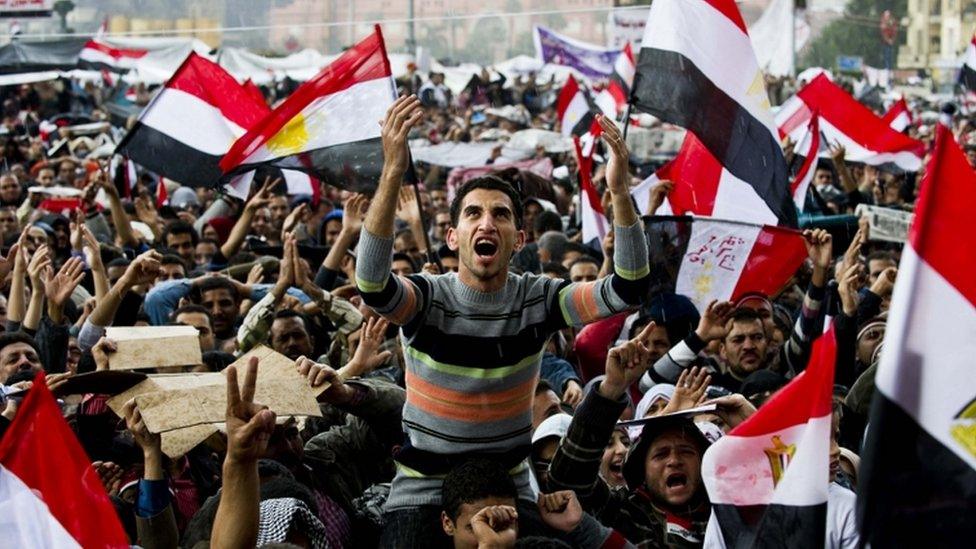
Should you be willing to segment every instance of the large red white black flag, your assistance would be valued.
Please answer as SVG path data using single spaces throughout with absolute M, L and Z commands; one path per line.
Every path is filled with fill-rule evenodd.
M 726 171 L 736 179 L 750 186 L 782 225 L 796 226 L 797 216 L 789 190 L 788 172 L 771 112 L 764 81 L 744 21 L 734 0 L 670 0 L 652 3 L 638 59 L 632 98 L 637 109 L 690 130 Z
M 712 507 L 712 517 L 706 533 L 706 547 L 780 547 L 820 549 L 825 546 L 828 493 L 830 478 L 829 456 L 832 422 L 832 395 L 836 354 L 835 334 L 830 330 L 814 342 L 810 363 L 803 372 L 769 399 L 759 410 L 709 447 L 702 459 L 702 476 Z
M 877 371 L 859 485 L 858 508 L 862 537 L 874 547 L 947 547 L 970 546 L 976 537 L 976 361 L 976 250 L 972 236 L 972 217 L 976 207 L 976 176 L 948 127 L 938 124 L 935 149 L 922 182 L 914 218 L 902 256 L 889 312 L 885 344 Z

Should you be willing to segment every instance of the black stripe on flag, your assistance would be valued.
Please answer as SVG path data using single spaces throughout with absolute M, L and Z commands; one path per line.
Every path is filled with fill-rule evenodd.
M 772 548 L 821 548 L 825 546 L 827 511 L 827 502 L 818 505 L 798 506 L 777 504 L 746 506 L 739 507 L 729 504 L 712 504 L 712 510 L 716 515 L 726 547 L 731 548 L 746 547 L 754 549 Z
M 595 116 L 592 110 L 583 115 L 571 130 L 572 135 L 580 137 L 588 133 L 592 126 Z
M 716 86 L 688 59 L 677 52 L 646 47 L 641 49 L 634 82 L 633 105 L 642 111 L 692 131 L 731 174 L 751 185 L 777 217 L 780 225 L 797 227 L 797 215 L 790 191 L 786 163 L 778 142 L 767 128 L 721 89 Z
M 875 547 L 972 547 L 976 542 L 976 471 L 932 436 L 901 408 L 879 391 L 875 389 L 861 470 L 857 501 L 861 541 Z
M 658 293 L 674 293 L 679 270 L 683 259 L 686 253 L 693 226 L 693 218 L 689 216 L 644 216 L 643 221 L 649 253 L 650 273 L 649 297 Z
M 126 156 L 132 161 L 153 172 L 184 185 L 195 187 L 216 185 L 222 176 L 219 166 L 220 156 L 207 154 L 173 138 L 166 134 L 138 121 L 116 148 L 116 153 Z
M 290 169 L 307 173 L 327 184 L 353 192 L 372 195 L 375 191 L 381 174 L 383 163 L 383 155 L 381 138 L 377 137 L 365 140 L 350 142 L 283 157 L 265 163 L 240 165 L 224 176 L 226 180 L 234 175 L 255 169 L 263 164 L 285 169 Z
M 960 71 L 959 80 L 968 90 L 976 92 L 976 69 L 964 63 Z

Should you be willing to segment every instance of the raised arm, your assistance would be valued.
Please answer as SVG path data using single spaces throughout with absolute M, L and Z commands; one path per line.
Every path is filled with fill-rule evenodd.
M 9 294 L 7 324 L 22 324 L 26 311 L 25 294 L 25 283 L 28 259 L 24 244 L 28 228 L 24 229 L 17 243 L 12 246 L 8 255 L 8 261 L 14 261 Z
M 27 273 L 31 281 L 31 294 L 29 304 L 23 320 L 23 328 L 27 330 L 36 331 L 39 327 L 45 295 L 43 276 L 44 271 L 51 266 L 52 262 L 49 250 L 46 245 L 42 245 L 35 251 L 28 264 Z
M 227 240 L 221 247 L 221 252 L 225 258 L 229 259 L 238 252 L 250 228 L 255 212 L 260 208 L 268 204 L 272 197 L 272 189 L 281 182 L 280 178 L 271 181 L 269 176 L 260 189 L 247 203 L 244 207 Z
M 365 229 L 362 233 L 359 244 L 356 271 L 356 282 L 365 303 L 389 320 L 399 325 L 407 324 L 422 307 L 422 295 L 420 289 L 406 278 L 390 276 L 394 229 L 394 221 L 402 179 L 409 165 L 407 138 L 410 129 L 422 119 L 423 111 L 417 98 L 410 96 L 398 99 L 389 109 L 381 131 L 384 151 L 384 166 L 376 192 L 366 214 Z
M 138 246 L 139 242 L 132 229 L 128 218 L 123 208 L 121 199 L 116 188 L 108 178 L 106 172 L 98 172 L 97 179 L 98 184 L 103 190 L 108 199 L 112 221 L 116 231 L 117 238 L 122 246 L 128 246 L 134 248 Z

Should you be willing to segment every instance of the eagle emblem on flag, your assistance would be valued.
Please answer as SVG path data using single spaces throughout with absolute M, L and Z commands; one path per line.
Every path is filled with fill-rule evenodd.
M 954 440 L 972 455 L 976 458 L 976 397 L 957 414 L 952 423 L 950 429 L 950 433 Z
M 764 450 L 770 463 L 774 486 L 780 481 L 796 451 L 796 444 L 785 444 L 778 435 L 771 436 L 772 448 L 765 448 Z

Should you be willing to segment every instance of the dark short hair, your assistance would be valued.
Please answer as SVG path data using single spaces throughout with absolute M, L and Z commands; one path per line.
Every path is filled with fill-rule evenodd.
M 514 545 L 515 549 L 571 549 L 572 546 L 563 541 L 554 538 L 539 536 L 520 537 Z
M 160 244 L 165 247 L 167 244 L 168 236 L 172 234 L 191 234 L 191 241 L 194 247 L 199 241 L 199 236 L 193 225 L 181 220 L 169 224 L 165 229 L 160 239 Z
M 160 261 L 160 265 L 181 265 L 186 271 L 186 264 L 183 259 L 179 256 L 171 253 L 168 253 L 163 255 Z
M 13 332 L 8 332 L 0 333 L 0 351 L 7 346 L 18 343 L 24 343 L 30 345 L 36 353 L 40 354 L 37 344 L 34 338 L 22 331 L 17 331 Z
M 542 273 L 552 273 L 558 276 L 558 277 L 568 279 L 569 275 L 569 270 L 560 263 L 558 262 L 549 262 L 542 265 L 541 270 Z
M 205 308 L 197 304 L 188 304 L 174 310 L 170 318 L 174 321 L 182 314 L 202 314 L 206 316 L 212 329 L 213 326 L 213 321 L 210 312 Z
M 235 300 L 239 301 L 243 298 L 237 293 L 237 287 L 229 280 L 223 277 L 214 276 L 212 277 L 207 277 L 198 284 L 194 286 L 190 295 L 191 301 L 198 304 L 202 299 L 203 294 L 206 292 L 219 289 L 225 289 L 229 291 L 231 295 Z
M 307 333 L 311 336 L 312 332 L 312 325 L 311 321 L 307 315 L 301 313 L 291 309 L 282 309 L 274 313 L 273 320 L 294 318 L 301 320 Z
M 540 378 L 536 385 L 534 395 L 537 396 L 547 391 L 551 391 L 556 392 L 552 386 L 546 379 Z
M 397 252 L 393 254 L 392 258 L 391 263 L 395 261 L 406 261 L 411 265 L 414 272 L 417 272 L 418 270 L 417 266 L 412 257 L 404 253 Z
M 515 485 L 508 473 L 499 463 L 485 459 L 475 459 L 461 463 L 449 472 L 444 479 L 442 493 L 443 508 L 447 515 L 452 521 L 456 520 L 462 505 L 472 503 L 478 500 L 493 497 L 516 499 L 517 493 Z
M 595 265 L 599 268 L 600 264 L 597 260 L 588 254 L 582 255 L 571 263 L 569 269 L 571 270 L 574 266 L 578 264 L 589 263 Z
M 452 225 L 456 227 L 458 223 L 464 198 L 469 193 L 477 189 L 482 189 L 498 191 L 503 193 L 512 201 L 514 220 L 517 229 L 522 229 L 523 213 L 522 198 L 516 190 L 507 182 L 493 175 L 487 175 L 472 179 L 461 185 L 451 203 L 450 210 Z
M 437 254 L 440 259 L 451 258 L 459 258 L 457 251 L 451 250 L 446 244 L 439 247 L 437 251 Z
M 870 261 L 877 260 L 891 261 L 897 264 L 895 257 L 890 251 L 881 250 L 873 252 L 866 257 L 865 262 L 866 266 Z
M 131 262 L 127 258 L 123 257 L 118 257 L 113 259 L 106 264 L 106 268 L 119 267 L 128 267 Z
M 758 322 L 763 329 L 764 334 L 765 332 L 765 325 L 762 316 L 755 310 L 746 308 L 734 309 L 726 326 L 731 326 L 732 323 L 740 322 L 744 323 L 749 322 Z
M 535 217 L 533 224 L 533 231 L 540 235 L 550 231 L 563 231 L 563 224 L 561 216 L 557 213 L 549 210 L 544 210 Z
M 210 351 L 207 351 L 202 354 L 202 359 L 203 363 L 207 368 L 209 372 L 220 372 L 233 363 L 237 359 L 231 354 L 223 351 L 214 350 Z

